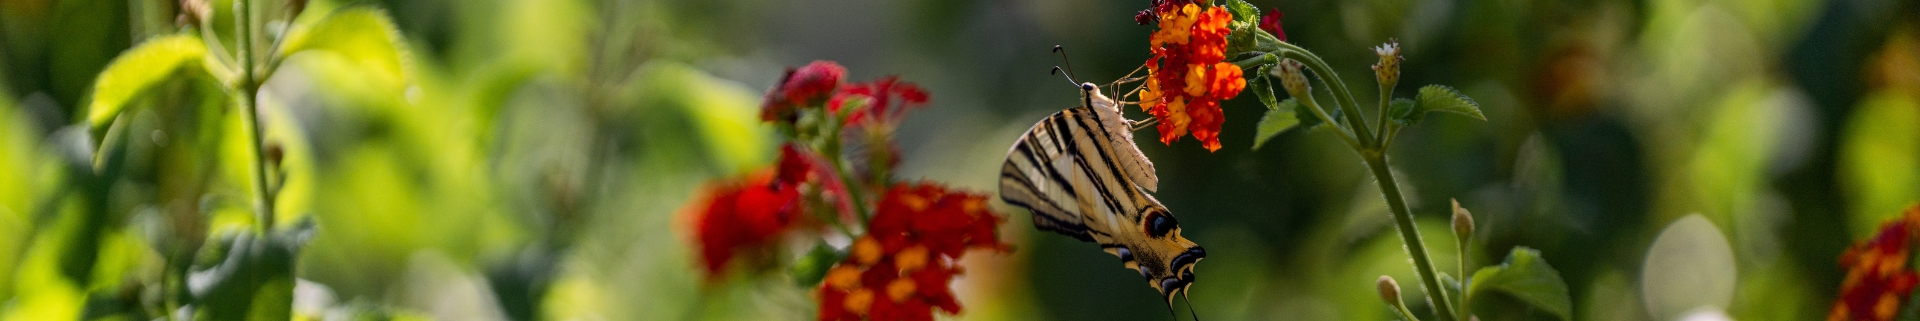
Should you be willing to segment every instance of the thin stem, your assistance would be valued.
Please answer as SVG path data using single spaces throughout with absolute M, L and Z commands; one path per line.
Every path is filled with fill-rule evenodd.
M 1390 123 L 1392 123 L 1392 117 L 1389 115 L 1391 96 L 1393 89 L 1392 84 L 1380 84 L 1378 107 L 1376 130 L 1376 135 L 1379 139 L 1379 145 L 1383 151 L 1387 147 L 1391 140 L 1388 136 L 1387 131 Z
M 1429 256 L 1406 203 L 1388 166 L 1386 155 L 1382 149 L 1362 150 L 1361 155 L 1371 170 L 1388 204 L 1405 247 L 1414 263 L 1423 289 L 1432 300 L 1436 315 L 1443 321 L 1454 321 L 1456 315 L 1445 291 L 1443 291 L 1434 266 Z
M 275 196 L 268 183 L 263 133 L 256 101 L 260 85 L 255 73 L 255 65 L 253 48 L 254 28 L 252 28 L 253 9 L 250 0 L 239 0 L 236 12 L 238 45 L 237 49 L 240 69 L 240 104 L 247 124 L 251 131 L 251 145 L 255 160 L 250 164 L 253 174 L 253 185 L 256 207 L 256 226 L 264 233 L 270 231 L 274 224 Z
M 1411 321 L 1420 321 L 1404 304 L 1394 305 L 1394 311 L 1402 320 Z
M 1316 103 L 1310 93 L 1308 97 L 1296 97 L 1296 99 L 1313 111 L 1316 116 L 1329 124 L 1333 124 L 1334 131 L 1353 148 L 1357 150 L 1364 147 L 1360 139 L 1355 136 L 1353 132 L 1342 126 L 1321 107 Z M 1234 62 L 1238 66 L 1244 69 L 1254 68 L 1260 65 L 1277 63 L 1280 59 L 1275 55 L 1285 49 L 1266 53 L 1256 57 Z
M 1317 103 L 1311 96 L 1313 94 L 1309 91 L 1305 97 L 1296 97 L 1298 101 L 1307 106 L 1318 117 L 1328 124 L 1333 124 L 1336 132 L 1352 148 L 1358 150 L 1364 148 L 1362 141 L 1355 137 L 1352 133 L 1338 125 L 1335 119 L 1321 107 Z
M 1466 282 L 1470 265 L 1470 258 L 1469 253 L 1472 234 L 1457 237 L 1459 269 L 1459 280 L 1463 281 L 1462 290 L 1466 287 Z M 1465 293 L 1461 293 L 1458 302 L 1456 320 L 1468 320 L 1468 298 Z
M 1330 87 L 1336 99 L 1338 106 L 1343 107 L 1342 111 L 1348 118 L 1347 120 L 1360 141 L 1371 143 L 1378 143 L 1370 132 L 1364 130 L 1370 127 L 1358 111 L 1358 105 L 1343 82 L 1327 63 L 1316 55 L 1302 48 L 1286 42 L 1276 42 L 1284 55 L 1306 63 L 1307 67 L 1319 75 L 1320 81 Z

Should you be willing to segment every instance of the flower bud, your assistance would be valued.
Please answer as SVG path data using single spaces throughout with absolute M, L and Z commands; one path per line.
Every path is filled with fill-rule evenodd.
M 1273 69 L 1270 73 L 1282 80 L 1282 85 L 1289 94 L 1299 99 L 1305 100 L 1310 99 L 1310 85 L 1302 71 L 1303 65 L 1298 61 L 1291 59 L 1284 59 L 1278 64 L 1278 68 Z
M 1462 240 L 1469 238 L 1474 234 L 1474 221 L 1469 211 L 1461 206 L 1456 198 L 1452 202 L 1453 217 L 1452 215 L 1452 227 L 1456 237 Z
M 1381 275 L 1377 282 L 1378 289 L 1381 296 L 1390 306 L 1397 308 L 1401 308 L 1403 304 L 1400 298 L 1400 289 L 1395 280 L 1391 277 L 1386 275 Z
M 1391 39 L 1386 43 L 1381 45 L 1373 49 L 1380 59 L 1378 63 L 1372 66 L 1378 80 L 1383 87 L 1390 87 L 1397 84 L 1398 78 L 1400 74 L 1400 63 L 1403 59 L 1400 55 L 1400 48 L 1396 40 Z

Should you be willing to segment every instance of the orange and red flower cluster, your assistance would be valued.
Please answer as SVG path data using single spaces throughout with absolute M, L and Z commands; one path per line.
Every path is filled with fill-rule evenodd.
M 1158 128 L 1162 142 L 1169 144 L 1190 133 L 1212 152 L 1220 148 L 1218 137 L 1220 126 L 1224 121 L 1219 101 L 1237 96 L 1245 87 L 1242 70 L 1236 65 L 1224 61 L 1231 15 L 1225 8 L 1214 6 L 1203 9 L 1190 1 L 1166 0 L 1155 2 L 1153 15 L 1143 14 L 1136 19 L 1157 18 L 1157 29 L 1150 37 L 1152 56 L 1146 65 L 1151 75 L 1139 96 L 1142 108 L 1159 120 Z
M 1863 243 L 1856 244 L 1845 251 L 1841 258 L 1841 264 L 1848 270 L 1838 297 L 1828 316 L 1829 321 L 1854 320 L 1893 320 L 1920 281 L 1920 275 L 1907 265 L 1911 258 L 1911 241 L 1920 231 L 1920 204 L 1906 210 L 1902 217 L 1885 223 L 1877 235 Z
M 738 261 L 761 264 L 772 262 L 779 242 L 799 239 L 789 232 L 829 233 L 824 227 L 832 224 L 845 233 L 865 229 L 864 235 L 846 235 L 855 239 L 844 258 L 822 256 L 819 263 L 838 261 L 815 291 L 820 301 L 820 320 L 931 320 L 934 309 L 956 314 L 961 309 L 948 285 L 961 272 L 955 263 L 965 251 L 976 249 L 1006 249 L 994 229 L 1004 220 L 988 210 L 985 196 L 927 183 L 894 183 L 887 174 L 899 160 L 892 132 L 908 110 L 928 102 L 927 91 L 891 76 L 864 83 L 845 83 L 846 68 L 829 61 L 817 61 L 791 70 L 766 95 L 760 118 L 781 128 L 788 143 L 782 145 L 777 164 L 742 181 L 713 184 L 687 211 L 699 260 L 709 282 L 717 281 Z
M 869 232 L 851 245 L 848 257 L 830 270 L 817 291 L 821 301 L 818 319 L 826 320 L 931 320 L 935 308 L 950 314 L 960 312 L 960 307 L 949 286 L 950 281 L 961 272 L 956 263 L 969 249 L 1006 249 L 1008 245 L 999 243 L 995 229 L 1003 219 L 987 209 L 986 196 L 949 190 L 944 186 L 923 183 L 897 185 L 887 191 L 869 225 Z

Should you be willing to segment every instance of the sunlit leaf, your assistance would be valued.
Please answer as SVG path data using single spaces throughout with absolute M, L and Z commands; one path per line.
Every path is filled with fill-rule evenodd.
M 289 33 L 277 56 L 282 58 L 310 50 L 325 50 L 343 55 L 367 68 L 370 77 L 374 77 L 393 85 L 405 83 L 409 78 L 408 65 L 408 52 L 403 44 L 401 35 L 385 11 L 374 6 L 349 6 L 337 10 L 312 25 L 297 27 Z
M 1429 85 L 1419 89 L 1413 104 L 1406 108 L 1394 108 L 1391 112 L 1396 122 L 1409 125 L 1418 123 L 1427 112 L 1445 112 L 1458 114 L 1481 120 L 1486 120 L 1477 103 L 1470 98 L 1449 87 L 1441 85 Z
M 183 68 L 194 69 L 203 64 L 207 48 L 199 38 L 187 35 L 171 35 L 148 40 L 130 49 L 114 59 L 98 76 L 94 85 L 92 100 L 88 107 L 88 123 L 96 129 L 110 121 L 122 111 L 128 102 L 155 85 L 174 78 L 175 71 Z
M 1476 272 L 1469 281 L 1467 292 L 1469 299 L 1481 296 L 1490 291 L 1497 291 L 1506 293 L 1558 317 L 1563 320 L 1571 320 L 1572 305 L 1566 284 L 1558 272 L 1551 267 L 1541 258 L 1538 250 L 1524 247 L 1515 247 L 1501 265 L 1483 268 Z

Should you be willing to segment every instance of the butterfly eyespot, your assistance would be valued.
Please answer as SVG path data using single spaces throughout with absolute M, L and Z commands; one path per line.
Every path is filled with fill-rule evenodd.
M 1166 236 L 1179 226 L 1175 218 L 1160 211 L 1155 211 L 1149 213 L 1144 221 L 1147 234 L 1154 238 L 1161 238 Z
M 1117 247 L 1116 250 L 1116 254 L 1122 262 L 1130 262 L 1134 259 L 1130 249 L 1123 247 Z
M 1138 270 L 1143 278 L 1150 280 L 1153 278 L 1150 271 L 1146 266 L 1143 265 L 1138 267 Z

